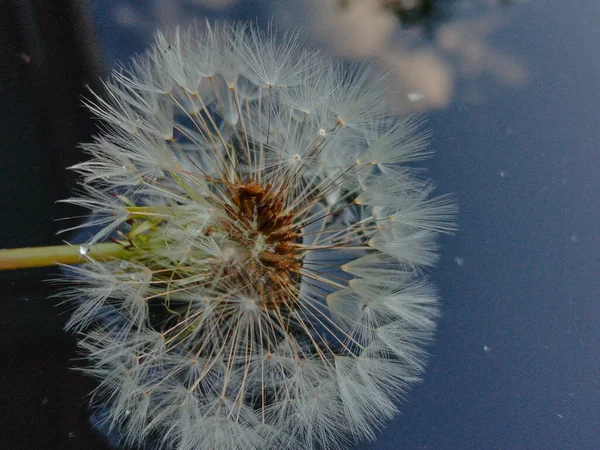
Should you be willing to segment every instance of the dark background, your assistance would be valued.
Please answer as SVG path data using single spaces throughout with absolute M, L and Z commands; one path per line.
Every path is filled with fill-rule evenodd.
M 497 2 L 483 0 L 466 15 L 463 1 L 426 2 L 422 9 L 403 16 L 405 32 L 422 31 L 426 45 L 437 46 L 441 27 L 492 13 L 503 21 L 487 40 L 508 55 L 517 55 L 527 71 L 527 83 L 514 87 L 485 72 L 475 79 L 458 76 L 448 105 L 426 112 L 437 156 L 427 164 L 441 192 L 456 192 L 460 203 L 460 233 L 443 241 L 441 262 L 432 275 L 441 292 L 443 314 L 423 383 L 414 388 L 396 420 L 388 424 L 375 442 L 358 445 L 362 449 L 600 449 L 600 195 L 598 145 L 600 134 L 600 30 L 600 6 L 596 0 L 561 0 Z M 155 28 L 170 23 L 150 14 L 157 1 L 66 1 L 0 0 L 0 230 L 0 248 L 59 243 L 57 218 L 78 213 L 54 201 L 67 197 L 75 182 L 64 168 L 82 159 L 75 143 L 88 140 L 95 126 L 79 103 L 87 84 L 99 89 L 99 80 L 112 66 L 147 47 Z M 56 275 L 56 270 L 0 273 L 0 296 L 5 306 L 0 317 L 0 348 L 3 354 L 0 371 L 0 447 L 12 449 L 101 449 L 104 445 L 87 426 L 86 396 L 94 384 L 72 370 L 75 339 L 61 330 L 66 317 L 58 299 L 46 299 L 54 288 L 44 280 Z M 279 2 L 277 10 L 270 10 L 270 2 L 237 1 L 217 9 L 190 0 L 181 2 L 180 16 L 267 19 L 273 14 L 294 14 L 299 2 Z M 137 25 L 128 28 L 121 12 L 124 5 L 139 18 Z M 481 95 L 472 101 L 474 87 Z

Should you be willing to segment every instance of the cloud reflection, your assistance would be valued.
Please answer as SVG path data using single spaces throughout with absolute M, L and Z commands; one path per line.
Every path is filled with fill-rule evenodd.
M 335 55 L 350 59 L 372 59 L 381 70 L 390 72 L 389 82 L 395 94 L 390 99 L 391 106 L 396 112 L 444 108 L 458 97 L 463 101 L 478 102 L 485 100 L 485 90 L 479 84 L 490 78 L 496 83 L 517 87 L 523 86 L 527 80 L 527 70 L 521 62 L 493 44 L 494 35 L 502 33 L 505 21 L 497 5 L 492 2 L 478 10 L 475 19 L 470 2 L 457 2 L 452 4 L 453 14 L 444 21 L 437 21 L 433 39 L 424 27 L 420 29 L 411 22 L 411 27 L 403 26 L 402 18 L 406 12 L 420 7 L 423 0 L 265 0 L 257 14 L 265 22 L 271 17 L 277 29 L 288 30 L 299 28 L 305 31 L 308 38 Z M 168 0 L 149 0 L 144 8 L 128 3 L 121 3 L 113 9 L 113 19 L 123 27 L 133 29 L 142 34 L 150 41 L 155 29 L 187 24 L 207 16 L 221 15 L 230 19 L 240 15 L 242 11 L 247 14 L 252 5 L 238 0 L 186 0 L 179 2 Z M 403 14 L 397 14 L 398 9 L 396 3 L 402 7 Z M 472 16 L 466 20 L 461 16 Z

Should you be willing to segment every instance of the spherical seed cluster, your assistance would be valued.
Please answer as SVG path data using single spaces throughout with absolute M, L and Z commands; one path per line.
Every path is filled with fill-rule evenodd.
M 333 63 L 314 50 L 301 47 L 297 33 L 277 38 L 271 29 L 262 34 L 254 27 L 238 23 L 157 36 L 153 49 L 114 74 L 106 84 L 106 92 L 87 104 L 104 125 L 94 142 L 83 146 L 92 159 L 74 167 L 83 175 L 83 196 L 67 200 L 94 211 L 86 225 L 97 229 L 88 246 L 110 238 L 128 250 L 122 260 L 92 260 L 71 270 L 75 282 L 66 294 L 78 302 L 69 325 L 81 334 L 80 344 L 92 364 L 84 370 L 100 380 L 92 401 L 108 409 L 109 424 L 120 432 L 124 445 L 142 445 L 150 440 L 162 448 L 199 449 L 334 448 L 362 438 L 373 438 L 381 423 L 396 414 L 396 401 L 421 374 L 425 355 L 423 347 L 432 334 L 437 313 L 435 292 L 419 270 L 436 262 L 435 234 L 452 231 L 455 206 L 449 197 L 429 198 L 433 186 L 404 164 L 428 157 L 423 135 L 416 134 L 417 120 L 399 120 L 387 114 L 381 82 L 373 82 L 365 65 L 352 68 Z

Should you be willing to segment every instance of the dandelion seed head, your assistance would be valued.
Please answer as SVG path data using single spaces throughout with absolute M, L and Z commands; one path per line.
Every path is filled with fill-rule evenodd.
M 337 448 L 356 440 L 375 438 L 377 430 L 397 412 L 397 401 L 418 378 L 425 362 L 424 346 L 432 336 L 437 315 L 436 295 L 421 273 L 436 261 L 436 234 L 454 232 L 455 205 L 449 197 L 429 198 L 433 187 L 405 165 L 428 156 L 419 121 L 392 119 L 385 110 L 381 80 L 374 79 L 367 64 L 346 68 L 303 46 L 298 32 L 278 37 L 274 30 L 241 24 L 221 24 L 157 35 L 154 47 L 108 79 L 104 96 L 94 95 L 86 104 L 105 124 L 92 143 L 82 146 L 92 159 L 73 167 L 82 175 L 82 194 L 67 201 L 93 210 L 89 224 L 100 229 L 85 246 L 110 238 L 128 252 L 121 260 L 94 260 L 86 254 L 87 264 L 74 268 L 71 277 L 78 281 L 64 293 L 78 305 L 68 325 L 81 334 L 80 346 L 92 364 L 84 370 L 100 380 L 92 402 L 107 409 L 111 428 L 119 430 L 124 445 L 142 445 L 150 441 L 181 449 Z

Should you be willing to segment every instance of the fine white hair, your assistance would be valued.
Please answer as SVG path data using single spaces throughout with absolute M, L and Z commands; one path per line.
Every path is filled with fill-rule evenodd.
M 437 260 L 436 234 L 454 232 L 455 202 L 447 196 L 431 198 L 432 184 L 413 171 L 412 164 L 430 155 L 419 119 L 395 119 L 386 111 L 383 84 L 365 63 L 350 67 L 329 60 L 314 49 L 302 46 L 298 32 L 280 36 L 270 27 L 263 33 L 255 25 L 220 23 L 157 35 L 153 48 L 111 76 L 102 95 L 94 95 L 85 103 L 104 125 L 94 141 L 82 147 L 92 158 L 74 167 L 82 176 L 82 195 L 65 200 L 92 210 L 90 224 L 99 228 L 87 245 L 110 238 L 131 252 L 124 260 L 92 260 L 70 271 L 74 281 L 64 294 L 77 305 L 68 325 L 81 336 L 80 345 L 90 364 L 82 369 L 100 380 L 92 404 L 106 408 L 110 428 L 118 431 L 124 445 L 158 444 L 161 448 L 196 449 L 338 448 L 361 439 L 374 439 L 380 426 L 397 413 L 397 402 L 421 375 L 438 313 L 437 296 L 423 272 Z

